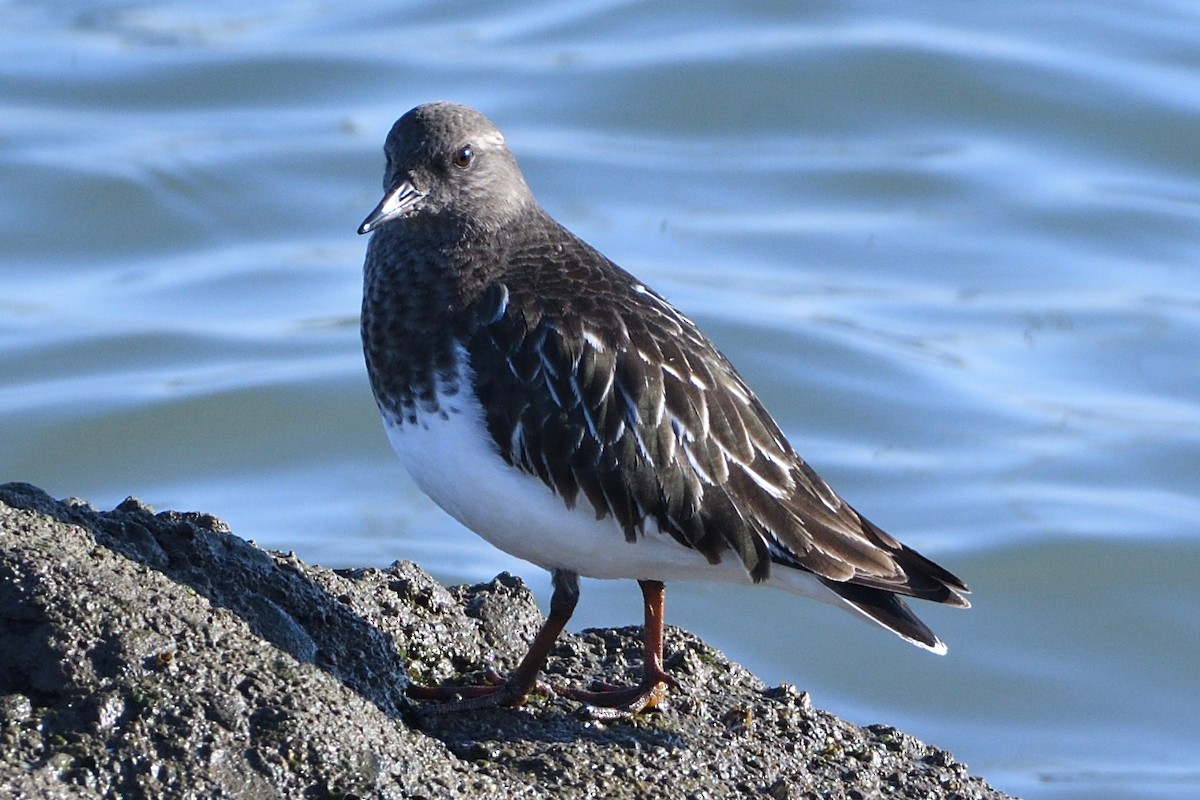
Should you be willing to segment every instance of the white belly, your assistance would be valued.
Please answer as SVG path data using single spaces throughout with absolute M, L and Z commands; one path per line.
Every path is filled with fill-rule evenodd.
M 752 584 L 752 578 L 732 550 L 717 564 L 711 564 L 697 551 L 679 544 L 650 520 L 643 535 L 634 542 L 626 541 L 623 531 L 610 515 L 598 521 L 589 503 L 582 497 L 572 510 L 539 479 L 510 466 L 499 456 L 485 428 L 481 406 L 464 382 L 464 391 L 438 399 L 445 413 L 419 414 L 416 423 L 404 423 L 385 413 L 383 419 L 391 445 L 420 488 L 446 512 L 499 549 L 546 569 L 566 569 L 587 577 L 612 579 L 697 580 Z M 806 572 L 776 566 L 766 584 L 841 606 L 841 599 Z

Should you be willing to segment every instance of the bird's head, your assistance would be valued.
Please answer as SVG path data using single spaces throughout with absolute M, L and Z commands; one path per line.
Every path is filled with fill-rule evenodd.
M 357 229 L 363 235 L 399 220 L 424 228 L 448 227 L 459 230 L 498 231 L 536 203 L 501 133 L 485 116 L 471 108 L 445 101 L 421 105 L 404 114 L 392 127 L 385 144 L 384 198 Z

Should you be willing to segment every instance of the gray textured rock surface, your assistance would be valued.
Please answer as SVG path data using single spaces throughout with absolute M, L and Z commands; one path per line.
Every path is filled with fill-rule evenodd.
M 326 570 L 247 544 L 211 515 L 154 511 L 131 499 L 111 512 L 99 512 L 79 501 L 58 501 L 26 484 L 0 485 L 0 796 L 18 798 L 162 797 L 335 798 L 681 797 L 862 798 L 1003 797 L 947 754 L 888 727 L 857 727 L 811 707 L 805 694 L 785 686 L 771 689 L 692 635 L 673 628 L 667 633 L 668 666 L 684 687 L 665 710 L 628 722 L 600 724 L 581 717 L 575 703 L 540 695 L 524 708 L 441 716 L 420 714 L 402 693 L 409 673 L 424 681 L 516 663 L 542 617 L 521 580 L 503 574 L 487 585 L 444 589 L 412 563 L 397 563 L 388 569 Z M 565 635 L 550 658 L 549 683 L 636 679 L 640 656 L 637 628 Z

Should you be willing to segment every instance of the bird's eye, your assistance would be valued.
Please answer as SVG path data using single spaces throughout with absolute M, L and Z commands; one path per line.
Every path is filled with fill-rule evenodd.
M 469 145 L 465 145 L 458 150 L 454 156 L 453 163 L 457 168 L 466 168 L 472 163 L 474 156 L 473 148 Z

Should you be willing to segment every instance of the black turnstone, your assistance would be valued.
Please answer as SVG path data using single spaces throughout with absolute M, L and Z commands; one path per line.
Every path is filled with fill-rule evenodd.
M 538 672 L 578 601 L 578 577 L 637 579 L 645 602 L 643 678 L 638 686 L 564 690 L 590 705 L 632 714 L 659 703 L 674 680 L 662 668 L 664 580 L 709 580 L 772 586 L 841 606 L 936 654 L 946 646 L 913 614 L 900 595 L 967 608 L 963 581 L 875 526 L 840 498 L 798 455 L 750 388 L 706 336 L 666 300 L 552 219 L 536 202 L 499 130 L 477 110 L 443 101 L 417 107 L 396 121 L 385 143 L 384 198 L 358 229 L 373 234 L 366 254 L 361 328 L 369 377 L 391 444 L 421 489 L 448 513 L 496 547 L 551 571 L 553 587 L 550 615 L 515 672 L 481 687 L 409 687 L 413 697 L 447 700 L 445 710 L 520 704 L 536 685 Z

